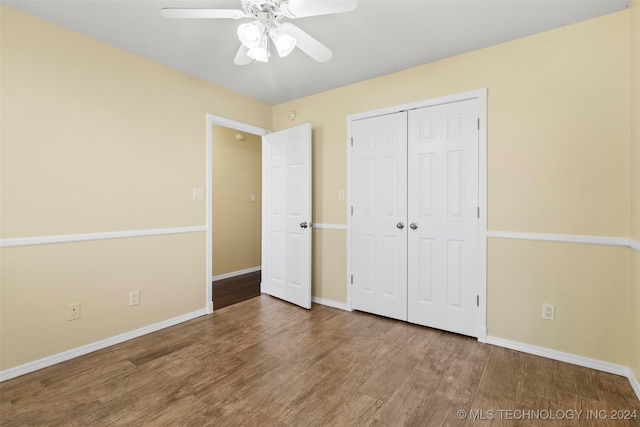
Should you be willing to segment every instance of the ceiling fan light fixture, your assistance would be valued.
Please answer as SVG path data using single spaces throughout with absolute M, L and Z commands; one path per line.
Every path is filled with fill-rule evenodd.
M 247 52 L 247 56 L 257 61 L 262 62 L 268 62 L 270 55 L 268 43 L 268 39 L 265 33 L 261 37 L 259 42 L 257 46 L 249 49 Z
M 243 45 L 250 49 L 257 48 L 263 41 L 265 33 L 265 27 L 262 23 L 258 21 L 254 21 L 254 22 L 242 24 L 239 26 L 237 31 L 239 39 Z
M 267 48 L 255 48 L 254 49 L 250 49 L 247 53 L 247 57 L 248 56 L 253 59 L 260 62 L 268 62 L 270 55 Z
M 283 29 L 279 27 L 275 27 L 270 30 L 269 35 L 275 46 L 278 53 L 280 57 L 285 57 L 292 52 L 296 45 L 296 39 L 293 37 L 285 33 Z

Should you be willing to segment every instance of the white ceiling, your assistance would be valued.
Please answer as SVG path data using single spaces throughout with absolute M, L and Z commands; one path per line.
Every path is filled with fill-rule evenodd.
M 503 42 L 629 8 L 630 0 L 360 0 L 355 12 L 296 19 L 296 24 L 333 50 L 335 56 L 327 63 L 317 63 L 297 49 L 283 60 L 274 54 L 269 63 L 253 63 L 243 66 L 234 65 L 233 59 L 240 44 L 236 35 L 237 26 L 246 20 L 174 20 L 161 17 L 157 10 L 168 7 L 205 8 L 240 8 L 240 0 L 1 0 L 3 4 L 205 80 L 271 104 L 276 104 Z

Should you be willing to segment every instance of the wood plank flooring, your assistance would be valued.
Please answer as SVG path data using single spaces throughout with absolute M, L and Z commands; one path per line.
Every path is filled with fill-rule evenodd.
M 220 280 L 217 280 L 212 283 L 212 299 L 215 310 L 232 305 L 245 300 L 256 297 L 260 295 L 260 291 L 261 271 L 258 271 Z
M 1 383 L 0 388 L 0 426 L 254 426 L 320 426 L 639 426 L 639 420 L 611 420 L 613 411 L 640 411 L 640 404 L 626 378 L 480 343 L 474 339 L 358 312 L 351 313 L 315 304 L 310 312 L 263 294 L 197 319 Z

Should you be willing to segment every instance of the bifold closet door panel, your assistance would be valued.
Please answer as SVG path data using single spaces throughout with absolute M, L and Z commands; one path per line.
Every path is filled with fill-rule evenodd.
M 477 336 L 475 325 L 478 265 L 478 114 L 478 101 L 474 99 L 413 110 L 409 112 L 408 121 L 408 289 L 408 318 L 410 322 L 468 335 Z
M 407 125 L 407 112 L 391 114 L 354 121 L 352 125 L 353 148 L 351 154 L 352 180 L 352 201 L 353 211 L 351 227 L 353 285 L 352 290 L 352 302 L 355 309 L 407 321 Z

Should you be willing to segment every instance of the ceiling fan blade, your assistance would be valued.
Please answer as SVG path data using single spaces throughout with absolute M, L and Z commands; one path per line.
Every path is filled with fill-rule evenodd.
M 234 59 L 234 63 L 237 65 L 246 65 L 252 62 L 253 59 L 251 58 L 247 55 L 248 49 L 247 47 L 242 44 L 241 43 L 240 47 L 237 52 Z
M 286 16 L 292 18 L 296 18 L 321 15 L 348 12 L 354 10 L 357 6 L 358 0 L 285 0 L 280 5 L 281 9 Z
M 312 58 L 319 62 L 325 62 L 332 58 L 333 54 L 331 50 L 310 35 L 293 24 L 288 22 L 282 24 L 282 28 L 284 29 L 285 33 L 295 38 L 296 40 L 296 47 L 303 51 Z
M 249 16 L 244 11 L 235 9 L 199 9 L 177 8 L 163 8 L 158 12 L 163 16 L 167 18 L 184 19 L 241 19 Z

